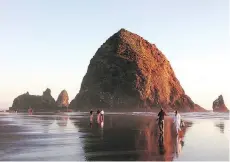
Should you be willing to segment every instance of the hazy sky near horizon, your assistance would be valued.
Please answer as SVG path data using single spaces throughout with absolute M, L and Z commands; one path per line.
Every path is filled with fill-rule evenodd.
M 121 28 L 124 28 L 141 36 L 150 42 L 155 44 L 166 56 L 174 69 L 176 75 L 185 91 L 193 100 L 196 103 L 207 109 L 211 109 L 213 100 L 217 98 L 222 93 L 227 106 L 230 107 L 230 78 L 229 71 L 230 67 L 229 12 L 229 0 L 223 0 L 219 1 L 215 0 L 164 0 L 158 1 L 154 0 L 142 1 L 120 0 L 112 1 L 100 0 L 96 1 L 60 0 L 0 0 L 0 67 L 1 71 L 0 88 L 0 108 L 7 108 L 12 105 L 13 99 L 19 95 L 28 91 L 31 94 L 41 95 L 46 88 L 50 88 L 52 92 L 52 96 L 56 99 L 61 90 L 66 89 L 71 101 L 79 91 L 82 79 L 86 72 L 89 63 L 96 51 L 107 39 Z

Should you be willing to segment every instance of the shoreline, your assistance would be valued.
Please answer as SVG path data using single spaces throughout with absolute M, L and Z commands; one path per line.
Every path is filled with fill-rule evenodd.
M 70 111 L 35 111 L 32 113 L 69 113 L 86 112 L 90 112 L 90 110 L 93 110 L 91 111 L 96 112 L 98 110 L 104 110 L 106 112 L 120 112 L 125 113 L 136 112 L 140 112 L 145 113 L 143 112 L 150 113 L 148 112 L 152 113 L 150 112 L 156 113 L 160 111 L 160 109 L 155 110 L 151 110 L 145 111 L 142 109 L 143 110 L 137 109 L 136 111 L 136 109 L 128 111 L 126 110 L 116 109 L 118 110 L 105 109 L 90 109 L 88 110 L 79 110 L 68 112 Z M 183 113 L 202 113 L 206 112 L 223 113 L 229 113 L 229 111 L 227 112 L 217 112 L 212 110 L 202 111 L 182 111 L 178 110 L 178 112 Z M 26 111 L 16 111 L 18 112 L 12 111 L 0 111 L 0 113 L 29 113 Z M 173 113 L 177 110 L 170 110 L 172 111 L 163 110 L 167 113 Z
M 119 109 L 113 108 L 114 109 L 105 108 L 101 108 L 85 109 L 86 108 L 79 110 L 69 109 L 70 111 L 63 110 L 57 109 L 59 110 L 47 111 L 33 111 L 36 112 L 50 113 L 67 112 L 69 113 L 74 112 L 90 112 L 88 111 L 93 110 L 95 113 L 98 110 L 102 110 L 102 109 L 107 112 L 158 112 L 162 109 L 158 108 L 149 109 L 147 108 L 132 109 L 128 110 L 130 109 L 123 109 L 117 108 Z M 185 113 L 183 112 L 215 112 L 212 110 L 207 110 L 207 109 L 195 111 L 196 110 L 192 111 L 189 111 L 181 109 L 174 109 L 164 108 L 164 111 L 169 113 L 174 112 L 177 110 L 177 111 Z M 5 110 L 4 110 L 1 112 L 6 112 L 15 113 L 15 111 Z M 17 111 L 17 113 L 26 113 L 29 111 Z

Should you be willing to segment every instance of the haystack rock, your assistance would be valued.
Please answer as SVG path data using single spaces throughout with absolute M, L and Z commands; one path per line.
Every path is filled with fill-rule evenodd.
M 68 94 L 66 90 L 65 90 L 61 91 L 61 92 L 58 97 L 56 103 L 58 107 L 67 108 L 69 105 L 69 99 Z
M 165 108 L 176 109 L 186 111 L 191 111 L 204 110 L 204 109 L 195 104 L 185 93 L 178 80 L 169 62 L 162 52 L 155 45 L 150 43 L 141 37 L 124 29 L 121 29 L 107 40 L 97 51 L 91 60 L 86 74 L 83 79 L 80 90 L 73 101 L 71 101 L 70 106 L 71 108 L 80 110 L 85 109 L 87 110 L 93 108 L 132 110 L 144 108 L 147 109 L 156 109 L 162 106 Z
M 19 112 L 25 112 L 30 108 L 32 108 L 34 112 L 35 111 L 51 111 L 55 109 L 56 107 L 55 101 L 53 97 L 51 95 L 51 91 L 48 87 L 43 93 L 43 95 L 42 96 L 34 95 L 30 95 L 28 91 L 27 93 L 21 95 L 14 99 L 12 106 L 11 108 L 10 106 L 10 111 L 15 111 L 15 110 Z
M 225 106 L 224 100 L 222 95 L 220 95 L 213 103 L 213 111 L 216 112 L 229 112 L 228 108 Z

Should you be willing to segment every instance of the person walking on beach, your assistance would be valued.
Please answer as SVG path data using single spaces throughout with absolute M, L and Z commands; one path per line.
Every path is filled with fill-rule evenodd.
M 181 127 L 181 117 L 179 113 L 177 112 L 179 111 L 175 111 L 175 114 L 173 122 L 175 126 L 177 136 L 179 132 L 181 130 L 180 125 Z
M 28 114 L 31 115 L 32 115 L 33 111 L 34 110 L 30 107 L 28 110 Z
M 161 110 L 158 114 L 158 120 L 157 118 L 158 122 L 158 126 L 160 130 L 161 133 L 163 133 L 164 129 L 164 116 L 166 116 L 167 115 L 163 109 L 162 107 Z
M 101 121 L 101 115 L 100 110 L 97 110 L 97 123 L 99 124 Z
M 101 115 L 101 122 L 104 122 L 104 111 L 102 109 L 100 113 Z
M 91 109 L 90 114 L 90 126 L 92 126 L 93 122 L 93 111 Z

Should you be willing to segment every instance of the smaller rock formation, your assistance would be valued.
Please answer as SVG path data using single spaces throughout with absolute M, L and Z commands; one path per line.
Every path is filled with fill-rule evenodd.
M 65 90 L 61 91 L 61 92 L 58 97 L 56 102 L 57 106 L 57 107 L 62 108 L 67 108 L 69 105 L 69 99 L 68 94 L 66 90 Z
M 229 112 L 228 108 L 225 106 L 224 100 L 222 95 L 220 95 L 213 103 L 213 111 L 216 112 Z
M 51 111 L 55 110 L 56 106 L 55 100 L 54 99 L 51 95 L 51 91 L 48 87 L 43 93 L 43 95 L 42 96 L 34 95 L 30 95 L 29 92 L 26 93 L 18 96 L 18 97 L 14 99 L 12 106 L 12 107 L 9 108 L 10 111 L 27 112 L 29 108 L 32 108 L 34 112 L 39 111 Z

